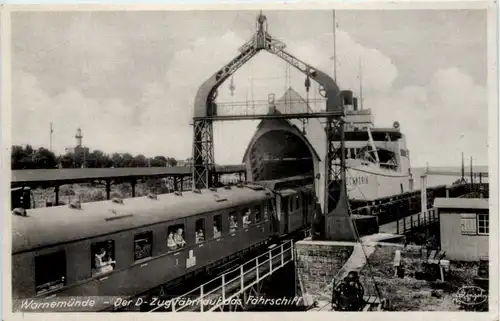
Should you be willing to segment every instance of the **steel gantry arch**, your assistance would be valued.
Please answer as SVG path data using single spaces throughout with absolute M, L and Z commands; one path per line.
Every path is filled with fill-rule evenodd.
M 325 185 L 325 203 L 323 207 L 326 216 L 330 216 L 329 213 L 337 209 L 347 212 L 347 194 L 345 186 L 345 172 L 344 129 L 343 118 L 345 114 L 343 101 L 339 87 L 329 75 L 304 62 L 286 51 L 284 43 L 272 37 L 267 30 L 267 19 L 261 12 L 257 17 L 255 35 L 239 49 L 240 53 L 203 83 L 196 94 L 194 105 L 193 130 L 193 187 L 201 189 L 212 187 L 214 180 L 213 175 L 215 166 L 214 155 L 213 128 L 213 121 L 223 120 L 223 116 L 218 119 L 216 101 L 219 86 L 259 52 L 264 50 L 282 59 L 307 76 L 307 82 L 314 79 L 319 85 L 320 95 L 326 98 L 326 112 L 306 115 L 297 114 L 287 116 L 291 118 L 298 118 L 317 117 L 326 118 L 326 129 L 327 153 L 325 163 L 325 177 L 321 178 Z M 332 232 L 324 228 L 325 223 L 328 224 L 329 218 L 319 214 L 317 224 L 323 226 L 318 233 L 313 233 L 313 238 L 332 239 Z

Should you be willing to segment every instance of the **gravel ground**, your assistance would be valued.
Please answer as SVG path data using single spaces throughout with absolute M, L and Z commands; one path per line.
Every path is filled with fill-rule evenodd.
M 413 277 L 415 273 L 423 270 L 422 260 L 420 258 L 420 251 L 418 247 L 408 248 L 402 254 L 402 261 L 405 268 L 405 278 L 399 278 L 394 275 L 393 260 L 396 247 L 378 246 L 370 258 L 371 274 L 368 265 L 363 268 L 360 273 L 361 281 L 365 288 L 365 292 L 370 295 L 376 295 L 373 279 L 377 285 L 382 297 L 388 299 L 393 311 L 459 311 L 460 307 L 453 300 L 453 295 L 461 286 L 472 284 L 472 279 L 477 270 L 477 264 L 468 264 L 452 263 L 451 267 L 450 282 L 446 283 L 435 281 L 418 280 Z

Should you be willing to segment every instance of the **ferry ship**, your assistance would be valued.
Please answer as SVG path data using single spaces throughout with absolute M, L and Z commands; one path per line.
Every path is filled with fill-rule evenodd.
M 348 98 L 344 104 L 346 113 L 344 131 L 345 135 L 346 163 L 346 184 L 350 201 L 364 203 L 399 195 L 413 191 L 413 180 L 410 164 L 410 154 L 406 144 L 406 139 L 399 127 L 399 123 L 395 121 L 392 128 L 381 128 L 375 126 L 371 110 L 358 108 L 358 99 L 352 96 L 352 91 L 343 91 Z M 247 164 L 249 179 L 258 181 L 260 177 L 268 179 L 277 179 L 282 177 L 321 173 L 323 164 L 314 169 L 314 159 L 321 161 L 325 154 L 325 136 L 323 120 L 313 118 L 306 120 L 262 120 L 258 126 L 256 131 L 243 158 L 243 162 Z M 269 104 L 269 113 L 307 113 L 317 108 L 311 106 L 310 102 L 299 95 L 293 88 L 289 88 L 281 98 Z M 278 146 L 285 146 L 292 136 L 299 137 L 294 150 L 279 150 Z M 290 132 L 290 136 L 276 135 L 278 131 Z M 312 158 L 303 157 L 308 154 L 305 149 L 312 151 Z M 251 165 L 257 163 L 266 164 L 263 166 Z M 265 134 L 274 132 L 273 136 Z

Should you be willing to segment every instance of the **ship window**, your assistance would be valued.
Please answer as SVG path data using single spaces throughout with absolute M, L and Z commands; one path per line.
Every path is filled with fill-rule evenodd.
M 168 228 L 167 245 L 169 251 L 174 251 L 184 247 L 186 244 L 184 237 L 184 225 L 182 224 L 178 224 L 176 225 L 171 226 Z
M 204 219 L 202 218 L 200 219 L 198 219 L 195 223 L 195 240 L 196 244 L 201 243 L 203 243 L 205 240 L 205 226 Z
M 260 205 L 254 208 L 255 218 L 255 223 L 257 223 L 261 221 L 261 212 Z
M 244 208 L 243 211 L 243 228 L 245 228 L 252 223 L 251 213 L 251 209 L 247 208 Z
M 92 261 L 92 275 L 97 275 L 105 273 L 114 270 L 116 264 L 115 259 L 115 255 L 114 240 L 106 240 L 108 241 L 97 242 L 91 245 Z
M 35 286 L 37 294 L 43 293 L 64 287 L 66 283 L 66 257 L 64 251 L 59 251 L 54 253 L 42 255 L 35 257 Z
M 483 235 L 489 235 L 489 215 L 487 214 L 478 214 L 478 234 Z
M 147 258 L 152 256 L 153 236 L 153 235 L 152 231 L 148 231 L 146 232 L 137 234 L 134 238 L 134 260 L 137 261 L 142 259 Z
M 222 219 L 221 215 L 215 215 L 213 218 L 213 238 L 219 238 L 221 237 L 222 229 Z

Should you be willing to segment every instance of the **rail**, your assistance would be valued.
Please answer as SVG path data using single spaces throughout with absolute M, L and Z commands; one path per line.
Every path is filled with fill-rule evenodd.
M 460 176 L 463 174 L 459 171 L 455 171 L 437 170 L 429 170 L 425 172 L 426 175 L 447 176 Z M 477 177 L 488 178 L 489 176 L 489 172 L 485 171 L 481 171 L 483 172 L 472 172 L 472 174 L 475 178 Z M 471 173 L 470 171 L 468 172 L 464 172 L 464 176 L 469 177 Z
M 379 231 L 382 233 L 399 234 L 405 234 L 415 228 L 428 225 L 438 221 L 438 216 L 437 212 L 435 208 L 431 208 L 426 211 L 404 217 L 390 223 L 384 224 L 379 227 Z
M 397 234 L 401 233 L 406 234 L 407 231 L 411 231 L 412 229 L 417 227 L 426 226 L 435 222 L 438 221 L 438 217 L 437 212 L 435 208 L 428 209 L 429 210 L 405 217 L 397 221 L 398 225 Z
M 301 99 L 286 99 L 281 101 L 271 102 L 268 100 L 260 100 L 236 102 L 221 102 L 217 103 L 217 116 L 242 115 L 254 115 L 267 114 L 270 106 L 273 106 L 283 114 L 302 113 L 311 113 L 326 112 L 326 99 L 309 99 L 308 101 Z
M 288 263 L 294 260 L 293 245 L 293 241 L 287 241 L 270 249 L 269 251 L 251 260 L 232 270 L 225 273 L 182 295 L 170 300 L 169 300 L 148 312 L 154 312 L 162 309 L 169 309 L 173 312 L 188 311 L 201 311 L 199 312 L 213 311 L 233 302 L 238 296 L 248 290 L 261 281 L 283 267 Z

